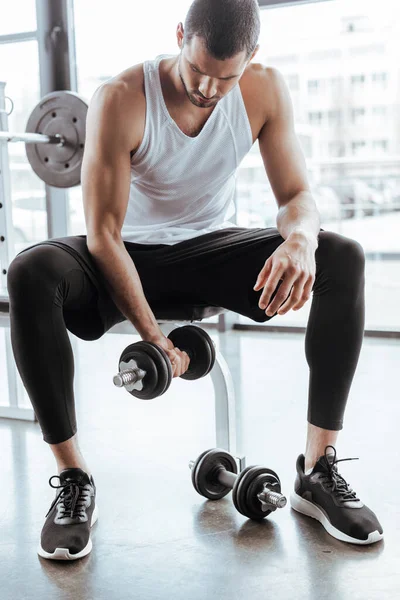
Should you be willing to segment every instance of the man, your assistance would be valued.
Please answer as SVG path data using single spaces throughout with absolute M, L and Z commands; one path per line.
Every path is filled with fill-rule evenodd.
M 302 307 L 314 292 L 306 339 L 306 356 L 310 369 L 307 450 L 297 458 L 297 476 L 291 502 L 294 509 L 319 520 L 328 532 L 339 540 L 366 545 L 381 540 L 384 534 L 375 514 L 361 502 L 338 471 L 335 446 L 362 344 L 364 321 L 364 252 L 357 242 L 320 229 L 320 218 L 308 184 L 304 159 L 294 132 L 292 107 L 286 86 L 279 71 L 251 62 L 257 52 L 260 27 L 259 10 L 256 0 L 194 0 L 184 24 L 177 27 L 178 56 L 163 56 L 128 69 L 96 90 L 89 109 L 82 181 L 87 234 L 43 242 L 22 252 L 11 264 L 8 276 L 13 346 L 16 362 L 42 428 L 44 440 L 50 445 L 58 465 L 60 491 L 46 516 L 38 552 L 45 558 L 74 560 L 91 551 L 90 528 L 97 518 L 94 480 L 78 446 L 73 390 L 73 357 L 66 329 L 85 340 L 98 339 L 114 324 L 126 318 L 133 323 L 143 340 L 158 344 L 169 354 L 175 378 L 187 371 L 190 358 L 163 335 L 155 316 L 157 305 L 202 302 L 224 307 L 260 322 Z M 227 221 L 232 214 L 236 170 L 256 139 L 278 204 L 277 228 L 246 230 Z

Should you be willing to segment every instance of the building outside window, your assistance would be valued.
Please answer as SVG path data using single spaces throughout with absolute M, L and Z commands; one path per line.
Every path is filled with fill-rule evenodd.
M 364 141 L 353 141 L 351 144 L 352 151 L 353 155 L 358 156 L 363 154 L 368 144 Z
M 381 153 L 386 154 L 388 151 L 389 144 L 388 140 L 374 140 L 373 143 L 373 149 L 375 153 Z
M 318 94 L 321 89 L 321 81 L 319 80 L 310 80 L 312 81 L 308 81 L 308 90 L 310 94 Z
M 342 121 L 342 111 L 338 109 L 334 110 L 330 110 L 327 115 L 328 117 L 328 124 L 331 126 L 340 125 Z
M 365 120 L 366 111 L 365 108 L 355 108 L 351 110 L 351 120 L 353 124 L 358 125 L 363 124 Z
M 373 106 L 372 109 L 372 114 L 374 117 L 385 118 L 388 114 L 388 107 L 384 106 Z
M 345 152 L 345 146 L 343 142 L 339 141 L 328 142 L 328 155 L 331 157 L 337 157 L 344 156 Z
M 310 124 L 315 125 L 322 125 L 323 119 L 323 115 L 322 111 L 317 111 L 319 112 L 310 112 L 308 115 L 308 119 Z
M 372 73 L 372 81 L 375 86 L 379 86 L 383 88 L 386 88 L 388 83 L 388 74 L 385 72 L 380 72 L 376 73 Z
M 365 75 L 363 74 L 359 74 L 361 75 L 352 75 L 351 78 L 351 83 L 353 87 L 360 87 L 364 86 L 366 79 Z

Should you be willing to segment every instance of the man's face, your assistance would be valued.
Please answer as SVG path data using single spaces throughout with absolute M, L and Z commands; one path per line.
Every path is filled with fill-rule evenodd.
M 210 108 L 216 105 L 220 99 L 227 95 L 240 79 L 248 62 L 244 51 L 224 61 L 215 59 L 207 53 L 202 38 L 195 36 L 189 44 L 180 42 L 181 52 L 178 66 L 180 78 L 190 101 L 199 108 Z

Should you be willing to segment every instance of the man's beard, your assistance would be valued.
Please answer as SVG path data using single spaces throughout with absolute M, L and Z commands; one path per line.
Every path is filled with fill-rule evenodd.
M 181 72 L 180 66 L 180 62 L 179 60 L 178 69 L 178 73 L 185 91 L 185 92 L 191 103 L 200 108 L 210 108 L 216 105 L 217 104 L 217 100 L 213 100 L 209 101 L 201 102 L 196 98 L 196 95 L 190 92 L 189 91 L 185 83 Z

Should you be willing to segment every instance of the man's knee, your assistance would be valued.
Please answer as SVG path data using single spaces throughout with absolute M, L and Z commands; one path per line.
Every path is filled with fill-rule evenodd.
M 22 252 L 14 258 L 9 267 L 7 275 L 7 283 L 8 291 L 10 295 L 14 292 L 21 292 L 28 289 L 35 289 L 45 280 L 59 278 L 59 254 L 56 252 L 64 252 L 53 246 L 45 245 L 39 245 Z
M 346 270 L 362 273 L 365 267 L 365 253 L 361 244 L 355 240 L 334 232 L 326 231 L 322 231 L 319 235 L 319 243 L 316 255 L 317 266 L 319 262 L 321 266 L 328 265 L 340 271 Z

